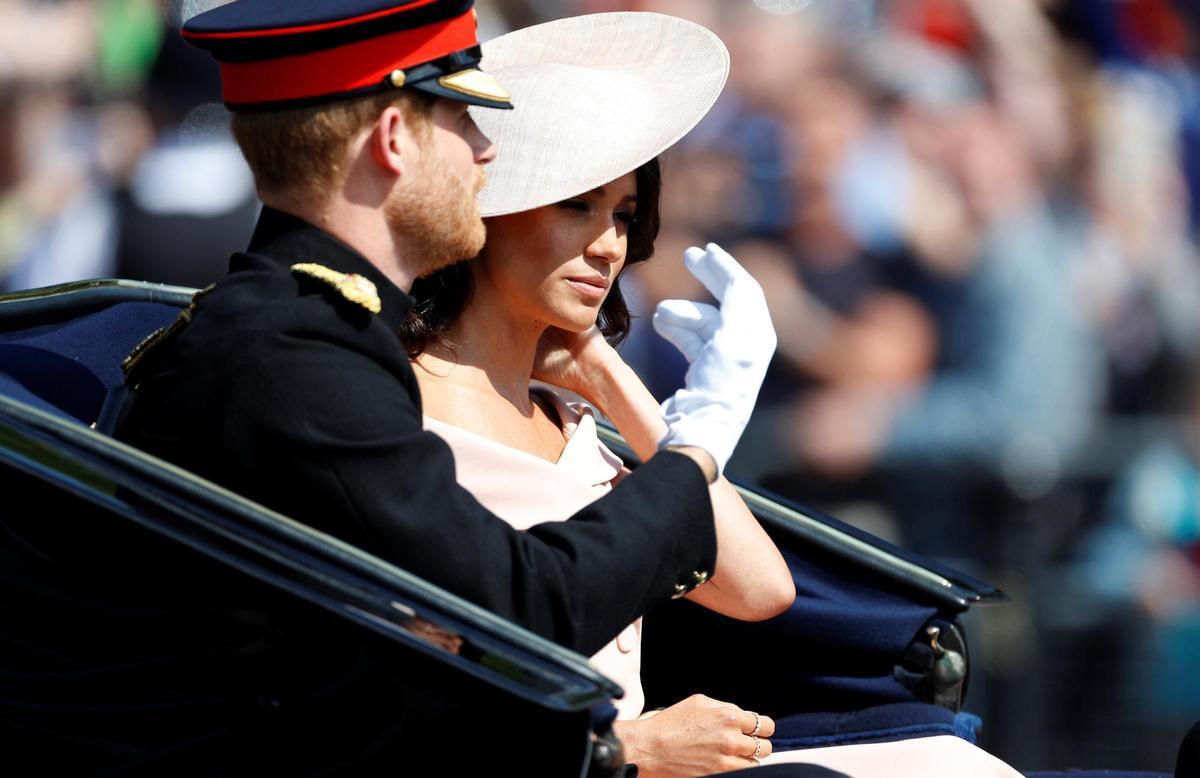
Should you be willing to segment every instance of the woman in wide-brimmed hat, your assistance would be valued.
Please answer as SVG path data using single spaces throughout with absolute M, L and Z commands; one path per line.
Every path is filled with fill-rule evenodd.
M 650 258 L 657 230 L 660 175 L 656 156 L 687 132 L 712 106 L 728 74 L 728 55 L 717 37 L 702 27 L 667 15 L 626 13 L 579 17 L 518 31 L 484 45 L 489 69 L 513 74 L 514 122 L 496 126 L 476 115 L 500 149 L 480 201 L 490 240 L 479 257 L 415 284 L 417 307 L 404 335 L 417 364 L 428 428 L 444 437 L 453 448 L 460 481 L 494 512 L 522 528 L 565 518 L 609 489 L 623 474 L 620 461 L 599 443 L 591 410 L 545 385 L 530 390 L 531 377 L 582 394 L 612 419 L 640 456 L 650 457 L 667 430 L 658 404 L 609 343 L 625 335 L 630 319 L 618 285 L 624 267 Z M 685 596 L 735 619 L 765 619 L 789 607 L 795 595 L 789 571 L 776 547 L 723 478 L 711 487 L 720 555 L 711 580 Z M 770 752 L 771 719 L 711 700 L 695 698 L 667 711 L 653 729 L 682 732 L 685 724 L 701 724 L 706 737 L 689 739 L 694 766 L 704 773 L 743 767 Z M 594 664 L 623 685 L 627 695 L 616 703 L 624 720 L 641 715 L 640 618 L 594 655 Z M 730 257 L 717 250 L 696 260 L 726 267 L 757 293 L 757 285 Z M 720 755 L 717 744 L 735 735 L 733 752 Z M 632 750 L 639 726 L 620 734 Z M 639 585 L 638 581 L 614 581 L 615 586 Z M 772 335 L 764 310 L 762 326 Z
M 582 396 L 612 420 L 639 456 L 650 457 L 667 430 L 659 405 L 611 345 L 628 331 L 629 315 L 619 289 L 624 269 L 651 256 L 659 222 L 660 171 L 656 157 L 691 129 L 714 103 L 728 74 L 728 55 L 720 39 L 699 25 L 659 14 L 619 13 L 570 18 L 521 30 L 484 44 L 484 65 L 509 87 L 517 109 L 501 117 L 480 113 L 474 118 L 500 149 L 479 202 L 489 235 L 481 256 L 421 280 L 412 289 L 418 303 L 402 334 L 416 363 L 428 428 L 445 438 L 454 451 L 459 480 L 492 510 L 522 529 L 562 519 L 609 489 L 623 474 L 620 462 L 598 440 L 591 408 L 570 400 L 557 386 Z M 697 694 L 648 718 L 641 717 L 640 619 L 595 654 L 593 662 L 625 687 L 616 728 L 641 775 L 700 775 L 753 765 L 769 757 L 774 723 L 766 716 Z M 790 573 L 777 549 L 728 483 L 720 479 L 711 489 L 720 555 L 712 578 L 685 595 L 700 605 L 744 621 L 768 618 L 789 606 L 795 594 Z M 764 311 L 740 348 L 757 348 L 756 339 L 774 340 L 757 285 L 729 254 L 713 245 L 685 253 L 685 265 L 717 296 L 750 297 Z M 655 315 L 655 327 L 691 359 L 697 338 L 692 332 L 718 313 L 707 306 L 670 300 Z M 962 741 L 945 747 L 951 759 L 966 758 L 972 776 L 1016 775 L 987 755 Z M 905 744 L 890 744 L 899 757 L 882 756 L 883 775 L 904 775 Z M 922 775 L 943 774 L 949 764 L 919 756 Z M 773 757 L 806 763 L 806 754 L 846 750 L 823 749 Z M 635 581 L 614 581 L 613 586 L 639 586 Z

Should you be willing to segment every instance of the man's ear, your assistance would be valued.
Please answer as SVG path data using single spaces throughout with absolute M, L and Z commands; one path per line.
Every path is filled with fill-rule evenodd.
M 383 110 L 372 127 L 368 142 L 373 157 L 377 164 L 397 176 L 402 175 L 412 149 L 411 136 L 408 125 L 399 109 L 394 106 L 390 106 Z

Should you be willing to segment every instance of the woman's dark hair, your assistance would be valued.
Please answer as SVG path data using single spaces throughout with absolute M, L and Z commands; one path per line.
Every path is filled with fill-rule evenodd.
M 446 340 L 445 333 L 470 302 L 473 292 L 473 278 L 468 262 L 460 262 L 416 281 L 410 292 L 416 303 L 400 327 L 400 336 L 411 358 L 425 352 L 431 344 L 439 342 L 453 348 Z M 631 265 L 647 260 L 653 255 L 654 245 L 660 226 L 661 169 L 656 157 L 636 169 L 637 204 L 628 232 L 626 260 L 621 274 Z M 621 293 L 618 275 L 600 309 L 596 325 L 611 344 L 616 345 L 626 337 L 631 325 L 631 315 Z

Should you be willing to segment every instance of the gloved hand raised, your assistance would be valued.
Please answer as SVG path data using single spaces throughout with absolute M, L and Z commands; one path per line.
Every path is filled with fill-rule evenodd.
M 760 285 L 736 260 L 713 242 L 704 250 L 692 246 L 684 252 L 684 264 L 718 301 L 720 308 L 684 300 L 666 300 L 659 304 L 652 320 L 656 331 L 679 349 L 690 363 L 684 386 L 661 406 L 669 431 L 658 446 L 696 446 L 706 451 L 715 459 L 718 471 L 722 473 L 749 419 L 777 341 Z

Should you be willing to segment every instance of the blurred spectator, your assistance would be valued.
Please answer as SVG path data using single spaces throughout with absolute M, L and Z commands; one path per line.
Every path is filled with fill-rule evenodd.
M 4 235 L 0 242 L 0 271 L 8 288 L 23 288 L 112 273 L 117 221 L 107 181 L 126 173 L 143 148 L 147 134 L 137 106 L 115 102 L 80 111 L 80 89 L 92 74 L 92 65 L 98 55 L 98 34 L 101 6 L 84 0 L 63 0 L 54 3 L 10 0 L 0 5 L 0 91 L 7 91 L 10 108 L 0 119 L 7 126 L 0 136 L 9 147 L 4 154 L 14 160 L 0 197 Z
M 1110 411 L 1121 414 L 1166 411 L 1172 403 L 1171 382 L 1185 372 L 1200 350 L 1200 259 L 1190 235 L 1187 188 L 1180 170 L 1180 114 L 1160 79 L 1128 70 L 1097 73 L 1090 81 L 1092 96 L 1085 115 L 1091 120 L 1085 127 L 1089 149 L 1081 174 L 1081 196 L 1074 206 L 1077 229 L 1073 275 L 1076 296 L 1105 348 L 1110 374 Z
M 252 176 L 230 134 L 227 113 L 219 106 L 220 94 L 219 73 L 210 56 L 186 44 L 173 29 L 166 37 L 144 86 L 145 102 L 154 126 L 155 142 L 140 159 L 127 184 L 117 194 L 121 234 L 117 251 L 117 276 L 202 288 L 214 282 L 225 272 L 229 255 L 245 247 L 256 223 L 259 207 Z
M 981 468 L 1008 480 L 1016 490 L 1045 487 L 1028 483 L 1030 478 L 1053 480 L 1089 428 L 1101 388 L 1089 337 L 1071 306 L 1067 285 L 1063 238 L 1039 195 L 1030 161 L 1010 125 L 991 108 L 972 106 L 946 124 L 957 137 L 949 139 L 947 170 L 959 185 L 976 244 L 948 265 L 944 256 L 932 268 L 952 285 L 955 300 L 945 303 L 939 364 L 926 383 L 907 396 L 878 397 L 878 392 L 835 391 L 815 397 L 801 408 L 795 442 L 803 459 L 829 474 L 852 473 L 875 461 L 887 467 L 944 469 Z
M 0 101 L 7 106 L 0 119 L 0 168 L 0 285 L 9 289 L 38 287 L 86 278 L 117 276 L 203 287 L 223 273 L 228 254 L 246 243 L 258 208 L 248 170 L 228 135 L 226 113 L 218 106 L 219 84 L 212 60 L 184 45 L 174 29 L 168 29 L 158 0 L 8 0 L 0 5 Z

